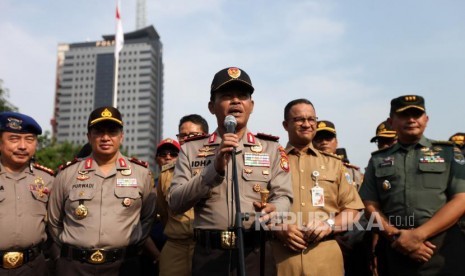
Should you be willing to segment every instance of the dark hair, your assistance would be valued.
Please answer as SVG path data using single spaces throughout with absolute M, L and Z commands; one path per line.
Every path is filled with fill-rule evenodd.
M 192 114 L 184 116 L 180 119 L 180 121 L 178 127 L 178 131 L 182 125 L 183 124 L 186 122 L 191 122 L 197 125 L 199 125 L 204 133 L 207 134 L 209 133 L 209 127 L 207 121 L 201 116 L 197 114 Z
M 285 106 L 284 111 L 284 120 L 286 120 L 286 122 L 289 118 L 289 112 L 291 108 L 295 105 L 300 104 L 307 104 L 312 106 L 313 107 L 314 107 L 312 103 L 309 100 L 302 98 L 294 100 L 291 101 Z

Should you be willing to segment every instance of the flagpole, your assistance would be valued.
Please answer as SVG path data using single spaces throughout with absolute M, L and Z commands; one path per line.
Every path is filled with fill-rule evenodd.
M 118 84 L 119 60 L 119 55 L 123 47 L 124 41 L 124 36 L 120 14 L 120 5 L 119 0 L 116 0 L 116 25 L 115 44 L 115 48 L 114 57 L 115 61 L 114 66 L 114 72 L 113 95 L 113 107 L 117 108 L 117 104 Z

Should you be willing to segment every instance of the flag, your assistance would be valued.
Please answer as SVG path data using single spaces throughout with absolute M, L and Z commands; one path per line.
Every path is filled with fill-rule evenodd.
M 123 31 L 121 18 L 120 13 L 120 5 L 119 1 L 117 1 L 116 12 L 116 26 L 115 45 L 115 59 L 117 59 L 119 58 L 119 54 L 123 47 L 124 41 L 124 35 Z

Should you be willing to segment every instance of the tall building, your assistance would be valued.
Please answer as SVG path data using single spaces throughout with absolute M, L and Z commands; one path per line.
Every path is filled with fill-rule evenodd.
M 153 26 L 149 26 L 124 35 L 124 46 L 120 54 L 119 67 L 117 107 L 121 111 L 125 125 L 124 132 L 123 152 L 149 162 L 151 168 L 156 169 L 155 158 L 156 146 L 162 137 L 163 105 L 163 77 L 162 44 L 158 34 Z M 87 142 L 87 122 L 90 112 L 96 108 L 113 104 L 114 58 L 114 35 L 104 35 L 103 40 L 97 41 L 58 45 L 58 52 L 54 117 L 51 122 L 52 126 L 52 134 L 58 143 L 68 141 L 74 144 L 83 145 Z

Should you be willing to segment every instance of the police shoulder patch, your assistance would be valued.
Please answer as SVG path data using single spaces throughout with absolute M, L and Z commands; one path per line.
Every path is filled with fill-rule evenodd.
M 186 138 L 184 141 L 184 143 L 186 143 L 192 141 L 198 140 L 206 138 L 210 136 L 210 134 L 200 134 L 202 135 L 198 135 Z
M 261 133 L 257 133 L 255 136 L 255 137 L 265 140 L 277 142 L 279 140 L 279 136 L 274 136 L 270 134 Z
M 175 167 L 175 163 L 173 162 L 166 164 L 162 166 L 161 171 L 162 172 L 169 170 Z
M 148 167 L 148 162 L 143 161 L 138 159 L 134 157 L 133 157 L 129 159 L 130 162 L 142 166 L 146 168 Z
M 52 176 L 56 175 L 55 174 L 55 171 L 49 168 L 44 166 L 37 163 L 33 163 L 33 167 L 36 169 L 43 171 L 51 175 Z

